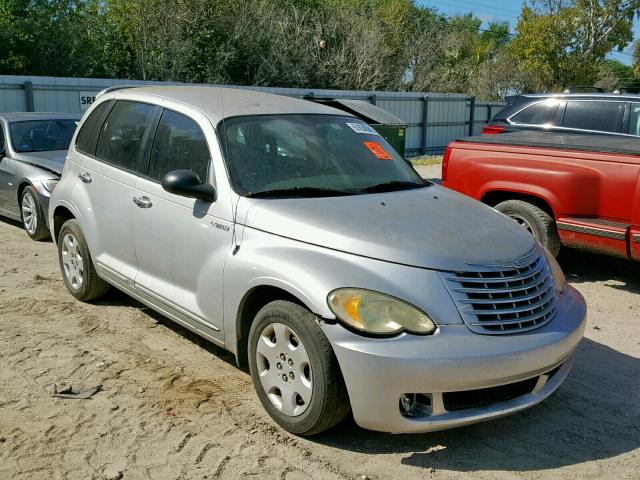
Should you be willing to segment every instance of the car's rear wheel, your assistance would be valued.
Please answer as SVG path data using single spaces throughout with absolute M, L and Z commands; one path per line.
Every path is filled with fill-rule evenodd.
M 556 257 L 561 249 L 561 242 L 558 233 L 556 223 L 552 216 L 535 205 L 522 200 L 509 200 L 500 203 L 494 207 L 496 210 L 511 218 L 531 234 L 545 247 Z
M 99 277 L 93 264 L 87 243 L 77 220 L 71 219 L 63 224 L 58 237 L 58 250 L 59 262 L 64 282 L 68 290 L 76 299 L 86 302 L 97 298 L 105 294 L 109 288 L 109 284 Z
M 350 408 L 347 392 L 338 363 L 330 344 L 317 322 L 316 317 L 303 307 L 288 301 L 274 301 L 262 308 L 255 317 L 249 336 L 249 366 L 255 389 L 262 404 L 272 418 L 287 431 L 300 435 L 314 435 L 329 429 L 341 422 L 349 412 Z
M 32 186 L 26 186 L 23 191 L 20 200 L 20 204 L 21 216 L 24 229 L 31 239 L 38 241 L 46 240 L 51 236 L 46 226 L 45 213 L 37 198 L 36 192 Z

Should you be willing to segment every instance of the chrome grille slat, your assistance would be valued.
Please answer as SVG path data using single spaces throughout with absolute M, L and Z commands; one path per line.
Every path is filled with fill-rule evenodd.
M 471 271 L 457 272 L 444 272 L 440 274 L 451 294 L 465 323 L 473 332 L 487 334 L 503 334 L 516 333 L 537 328 L 549 322 L 555 316 L 556 310 L 557 294 L 548 263 L 541 249 L 535 248 L 528 254 L 512 262 L 490 265 L 473 265 Z
M 466 304 L 471 304 L 475 303 L 480 304 L 492 304 L 513 303 L 515 299 L 518 302 L 533 299 L 540 296 L 539 289 L 536 289 L 536 292 L 528 295 L 515 297 L 512 295 L 512 291 L 506 291 L 504 290 L 500 293 L 507 293 L 511 294 L 509 298 L 505 298 L 471 299 L 464 299 L 460 302 Z M 530 290 L 535 287 L 530 287 L 523 290 Z
M 498 310 L 501 314 L 520 313 L 534 309 L 538 306 L 546 303 L 551 297 L 555 296 L 555 293 L 551 287 L 545 291 L 539 292 L 536 296 L 541 298 L 537 302 L 519 307 L 503 308 L 496 306 L 497 302 L 493 303 L 493 310 L 483 309 L 469 309 L 469 304 L 465 305 L 465 313 L 481 315 L 483 314 L 494 313 Z M 518 303 L 529 299 L 520 299 L 517 297 L 513 297 L 508 303 Z M 486 305 L 484 302 L 482 305 Z
M 472 325 L 485 325 L 489 326 L 496 325 L 507 325 L 512 324 L 525 323 L 533 320 L 524 318 L 518 318 L 520 319 L 508 320 L 493 320 L 495 321 L 488 320 L 472 323 Z M 547 305 L 541 313 L 540 311 L 542 317 L 550 313 L 555 309 L 555 305 L 551 304 Z
M 543 260 L 539 260 L 539 264 L 532 271 L 528 271 L 512 276 L 499 277 L 491 278 L 474 276 L 474 277 L 459 276 L 453 275 L 447 277 L 448 280 L 460 283 L 499 283 L 523 280 L 527 279 L 546 268 L 546 264 Z M 473 272 L 476 273 L 483 273 L 481 272 Z

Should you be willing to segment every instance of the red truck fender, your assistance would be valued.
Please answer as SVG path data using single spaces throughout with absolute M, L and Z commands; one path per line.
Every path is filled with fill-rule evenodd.
M 504 200 L 528 197 L 536 197 L 546 203 L 556 219 L 567 211 L 576 212 L 586 216 L 597 214 L 602 181 L 600 173 L 592 168 L 569 163 L 566 158 L 555 161 L 553 157 L 546 157 L 543 161 L 539 158 L 534 162 L 524 159 L 515 159 L 506 152 L 458 149 L 454 148 L 450 153 L 449 164 L 455 163 L 455 168 L 449 167 L 447 180 L 443 182 L 444 186 L 466 193 L 476 199 L 493 206 Z M 457 152 L 464 152 L 456 162 Z M 584 195 L 584 191 L 589 191 L 591 195 Z

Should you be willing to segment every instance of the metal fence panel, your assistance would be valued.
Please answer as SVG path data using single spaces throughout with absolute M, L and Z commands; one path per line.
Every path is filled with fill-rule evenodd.
M 386 92 L 283 88 L 242 86 L 232 87 L 298 97 L 313 96 L 358 99 L 368 101 L 393 114 L 407 123 L 406 146 L 407 156 L 442 153 L 450 141 L 471 134 L 479 134 L 484 124 L 503 105 L 499 103 L 482 103 L 462 94 L 451 94 L 404 92 Z M 182 83 L 132 80 L 49 77 L 0 75 L 0 112 L 19 111 L 35 111 L 81 113 L 88 107 L 90 97 L 107 87 L 121 85 L 178 85 Z

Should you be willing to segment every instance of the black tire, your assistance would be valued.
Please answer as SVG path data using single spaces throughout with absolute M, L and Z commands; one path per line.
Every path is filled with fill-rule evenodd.
M 494 207 L 496 210 L 515 220 L 532 233 L 535 238 L 555 256 L 557 256 L 561 247 L 561 243 L 554 218 L 546 212 L 535 205 L 525 201 L 519 200 L 509 200 L 500 203 Z
M 86 241 L 78 222 L 74 219 L 70 219 L 65 222 L 61 228 L 58 238 L 58 254 L 60 267 L 64 283 L 71 294 L 78 300 L 85 302 L 98 298 L 106 294 L 110 287 L 108 283 L 98 276 Z M 65 265 L 66 261 L 68 266 L 70 254 L 76 255 L 74 264 L 78 265 L 77 257 L 81 257 L 81 282 L 73 281 L 75 277 L 68 274 Z M 70 249 L 65 242 L 68 234 L 74 239 L 73 244 L 74 248 Z
M 46 215 L 38 199 L 37 191 L 30 185 L 24 188 L 20 197 L 20 208 L 21 220 L 26 233 L 32 239 L 38 241 L 46 240 L 50 238 L 50 233 L 46 225 Z M 27 219 L 24 214 L 23 206 L 29 205 L 30 217 L 36 225 L 31 228 L 26 223 Z
M 258 312 L 250 329 L 248 351 L 250 372 L 256 392 L 263 406 L 276 423 L 286 430 L 296 435 L 311 436 L 330 429 L 340 423 L 349 413 L 350 405 L 346 388 L 336 357 L 328 340 L 322 331 L 315 316 L 304 308 L 291 302 L 278 300 L 268 304 Z M 283 324 L 292 330 L 302 343 L 307 352 L 313 380 L 311 384 L 311 398 L 303 413 L 296 416 L 287 415 L 276 408 L 269 398 L 261 382 L 257 359 L 257 345 L 263 331 L 273 324 Z

